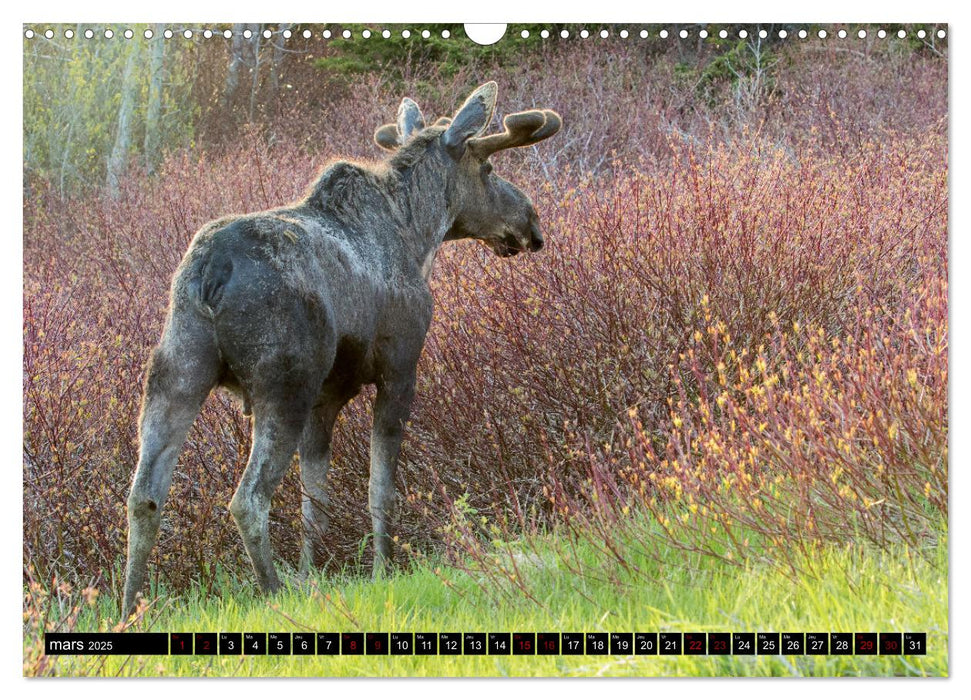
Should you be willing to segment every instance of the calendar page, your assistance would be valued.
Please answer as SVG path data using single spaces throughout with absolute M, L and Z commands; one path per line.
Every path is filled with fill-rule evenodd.
M 948 676 L 948 535 L 948 77 L 949 27 L 928 24 L 79 24 L 23 24 L 23 675 L 51 677 Z

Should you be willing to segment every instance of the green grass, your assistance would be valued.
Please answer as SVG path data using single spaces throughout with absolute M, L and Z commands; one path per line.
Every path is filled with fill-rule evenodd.
M 928 559 L 904 549 L 877 552 L 859 546 L 823 549 L 812 557 L 815 574 L 791 577 L 774 567 L 754 565 L 739 567 L 670 551 L 661 558 L 628 559 L 641 573 L 603 575 L 612 563 L 590 545 L 579 547 L 576 560 L 586 573 L 582 578 L 568 572 L 551 548 L 540 544 L 522 571 L 524 584 L 536 600 L 531 601 L 514 586 L 502 591 L 475 574 L 421 564 L 379 582 L 346 576 L 296 583 L 268 600 L 255 594 L 248 580 L 228 583 L 221 597 L 208 599 L 197 590 L 176 598 L 163 592 L 138 629 L 169 632 L 338 631 L 509 631 L 760 631 L 927 632 L 928 656 L 776 656 L 754 657 L 631 656 L 281 657 L 63 657 L 38 663 L 36 652 L 40 638 L 29 620 L 25 624 L 25 674 L 124 676 L 856 676 L 947 676 L 948 613 L 947 542 L 943 537 Z M 75 631 L 109 630 L 117 621 L 116 602 L 105 595 L 91 605 L 81 603 Z M 53 598 L 46 603 L 49 619 L 58 619 Z

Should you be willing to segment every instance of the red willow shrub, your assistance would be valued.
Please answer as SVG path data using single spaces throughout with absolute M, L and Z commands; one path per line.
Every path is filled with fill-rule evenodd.
M 893 313 L 861 292 L 852 307 L 862 323 L 845 333 L 829 334 L 820 326 L 782 325 L 775 316 L 765 342 L 752 352 L 733 343 L 723 323 L 712 318 L 707 300 L 702 300 L 703 321 L 674 371 L 675 395 L 667 401 L 669 416 L 660 435 L 635 406 L 609 442 L 574 453 L 587 479 L 577 487 L 554 475 L 548 491 L 563 523 L 578 538 L 591 541 L 625 568 L 630 566 L 630 549 L 612 544 L 637 538 L 643 551 L 657 553 L 662 545 L 739 564 L 750 558 L 798 570 L 813 566 L 812 554 L 821 542 L 873 544 L 882 547 L 904 543 L 918 556 L 939 545 L 947 527 L 947 353 L 947 285 L 943 277 L 928 279 L 903 302 L 901 313 Z M 640 509 L 661 526 L 653 542 L 643 541 L 644 523 L 629 516 Z M 583 573 L 567 547 L 560 549 L 567 567 Z M 452 546 L 469 551 L 470 530 Z M 702 357 L 720 357 L 714 370 Z
M 523 80 L 529 65 L 500 76 L 506 111 L 553 103 L 565 116 L 564 132 L 548 146 L 497 159 L 499 171 L 534 194 L 549 243 L 542 253 L 503 261 L 471 242 L 445 245 L 433 275 L 436 315 L 419 371 L 418 394 L 400 469 L 400 539 L 412 550 L 446 547 L 463 561 L 491 565 L 479 538 L 514 540 L 522 531 L 557 523 L 604 544 L 637 505 L 670 521 L 670 539 L 680 546 L 737 559 L 823 538 L 926 541 L 947 512 L 946 93 L 914 85 L 943 86 L 944 62 L 889 54 L 863 64 L 853 54 L 792 52 L 760 114 L 738 114 L 728 86 L 699 103 L 676 77 L 675 56 L 649 57 L 629 47 L 599 51 L 580 45 L 545 55 L 548 81 Z M 218 215 L 264 209 L 296 198 L 312 178 L 321 154 L 368 155 L 371 130 L 388 119 L 399 96 L 377 81 L 364 92 L 320 103 L 318 112 L 284 111 L 278 122 L 245 131 L 230 146 L 170 154 L 154 177 L 133 173 L 116 202 L 94 194 L 62 203 L 38 185 L 25 202 L 24 371 L 24 555 L 39 580 L 68 579 L 114 588 L 125 550 L 125 500 L 136 458 L 136 421 L 145 360 L 159 335 L 172 274 L 195 229 Z M 195 580 L 214 592 L 218 567 L 244 577 L 250 572 L 227 508 L 249 452 L 249 423 L 229 399 L 218 393 L 207 402 L 180 456 L 152 571 L 177 589 Z M 355 565 L 370 527 L 365 505 L 370 396 L 366 391 L 339 418 L 331 473 L 334 564 Z M 300 513 L 299 479 L 291 471 L 276 495 L 270 530 L 282 558 L 296 562 Z M 427 113 L 450 110 L 468 75 L 440 85 Z M 855 100 L 877 93 L 901 107 L 860 115 Z M 758 542 L 723 544 L 743 527 L 762 534 Z M 818 67 L 833 80 L 813 78 Z
M 577 232 L 561 241 L 552 234 L 549 257 L 503 272 L 495 267 L 462 268 L 454 277 L 440 274 L 439 315 L 462 343 L 443 348 L 439 335 L 428 353 L 429 367 L 450 367 L 427 397 L 443 397 L 432 434 L 422 434 L 424 444 L 448 446 L 435 463 L 448 464 L 447 454 L 470 455 L 471 472 L 501 473 L 500 488 L 519 479 L 548 495 L 562 520 L 580 536 L 608 543 L 634 505 L 641 505 L 666 525 L 669 543 L 708 554 L 778 558 L 817 541 L 867 538 L 881 545 L 903 540 L 916 547 L 934 541 L 947 516 L 947 200 L 945 139 L 941 133 L 866 144 L 852 161 L 810 154 L 797 163 L 751 144 L 735 149 L 674 144 L 664 171 L 645 168 L 597 190 L 583 186 L 557 205 L 555 230 Z M 442 480 L 452 498 L 466 491 L 488 517 L 498 514 L 480 501 L 464 464 L 455 463 Z M 480 551 L 477 527 L 455 530 L 456 513 L 448 531 L 460 556 Z M 495 430 L 474 431 L 475 414 Z M 512 539 L 513 532 L 503 527 L 498 539 Z M 669 523 L 672 509 L 685 519 Z

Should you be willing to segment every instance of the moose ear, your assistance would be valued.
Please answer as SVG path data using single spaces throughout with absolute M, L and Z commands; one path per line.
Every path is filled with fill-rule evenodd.
M 442 136 L 443 144 L 448 151 L 457 157 L 463 154 L 467 140 L 483 132 L 491 121 L 496 104 L 498 87 L 493 80 L 476 89 L 468 98 L 455 115 L 449 127 Z
M 402 101 L 399 107 L 397 115 L 397 127 L 399 140 L 402 144 L 406 142 L 414 132 L 422 130 L 425 126 L 425 121 L 420 109 L 414 101 L 406 97 Z
M 398 128 L 396 124 L 387 124 L 378 128 L 375 132 L 373 137 L 376 144 L 385 150 L 394 151 L 400 146 L 398 132 Z

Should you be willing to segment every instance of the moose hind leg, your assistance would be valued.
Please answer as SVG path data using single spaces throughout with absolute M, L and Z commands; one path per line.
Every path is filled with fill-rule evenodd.
M 187 434 L 205 399 L 216 380 L 217 372 L 215 362 L 207 362 L 205 352 L 195 356 L 194 361 L 186 363 L 175 362 L 161 346 L 154 351 L 148 370 L 139 428 L 140 456 L 127 504 L 129 532 L 128 537 L 128 552 L 122 608 L 123 618 L 132 613 L 144 582 L 147 560 L 156 540 L 161 520 L 161 513 L 167 499 L 177 458 Z
M 373 576 L 377 577 L 385 573 L 391 560 L 391 523 L 393 516 L 395 493 L 394 481 L 404 426 L 409 416 L 414 390 L 414 377 L 410 376 L 401 380 L 379 386 L 374 407 L 374 418 L 371 437 L 371 456 L 369 490 L 369 508 L 372 519 L 374 542 Z
M 327 480 L 332 455 L 331 444 L 334 424 L 340 411 L 355 394 L 355 390 L 340 392 L 326 392 L 322 400 L 313 411 L 305 427 L 299 450 L 299 460 L 303 490 L 302 504 L 303 534 L 300 564 L 301 574 L 308 575 L 311 569 L 324 564 L 326 552 L 323 539 L 329 526 Z
M 273 563 L 269 532 L 269 515 L 272 496 L 289 467 L 299 441 L 309 409 L 309 402 L 301 399 L 279 404 L 255 403 L 254 408 L 254 439 L 249 461 L 230 505 L 230 510 L 234 518 L 262 590 L 267 594 L 279 590 L 280 582 Z

